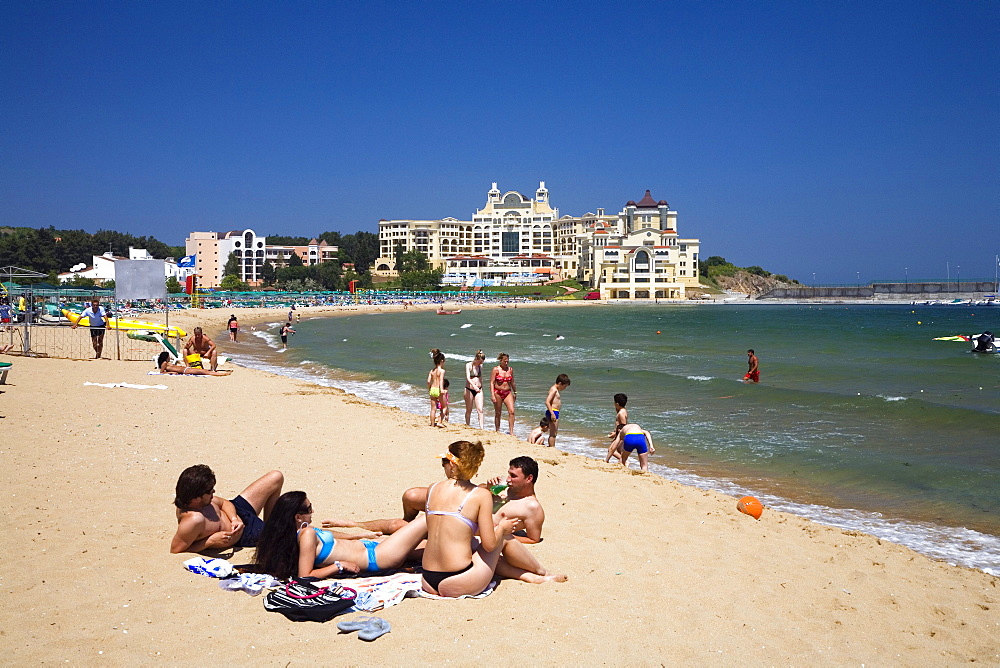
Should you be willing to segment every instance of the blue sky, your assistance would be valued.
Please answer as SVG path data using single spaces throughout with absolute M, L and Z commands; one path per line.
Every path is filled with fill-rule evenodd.
M 618 210 L 647 189 L 678 211 L 680 234 L 702 239 L 702 253 L 820 283 L 910 277 L 993 277 L 1000 232 L 1000 2 L 544 2 L 540 3 L 420 2 L 13 2 L 0 4 L 0 224 L 119 230 L 181 244 L 188 231 L 252 228 L 264 234 L 312 235 L 327 230 L 376 232 L 379 218 L 471 218 L 492 183 L 531 195 L 543 179 L 560 214 Z

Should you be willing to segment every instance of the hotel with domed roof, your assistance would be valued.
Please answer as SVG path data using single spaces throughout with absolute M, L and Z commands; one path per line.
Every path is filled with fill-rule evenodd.
M 502 193 L 493 182 L 484 207 L 476 211 L 470 222 L 448 217 L 440 220 L 383 220 L 379 222 L 380 256 L 371 269 L 375 275 L 394 276 L 397 255 L 417 249 L 435 266 L 444 270 L 444 284 L 459 287 L 536 284 L 573 278 L 598 291 L 603 299 L 686 299 L 686 289 L 698 286 L 699 239 L 679 239 L 677 231 L 677 215 L 664 200 L 654 200 L 649 189 L 638 202 L 629 200 L 617 215 L 606 215 L 603 208 L 580 216 L 559 216 L 559 210 L 551 206 L 545 183 L 541 181 L 533 199 L 513 190 Z

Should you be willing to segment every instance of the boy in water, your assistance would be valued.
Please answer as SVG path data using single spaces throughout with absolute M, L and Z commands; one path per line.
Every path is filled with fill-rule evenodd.
M 616 415 L 613 431 L 607 435 L 614 440 L 623 426 L 628 423 L 628 412 L 625 407 L 628 400 L 627 395 L 623 393 L 616 393 L 613 398 Z
M 550 418 L 543 416 L 540 421 L 538 427 L 534 428 L 527 438 L 527 441 L 532 444 L 544 444 L 548 434 L 550 423 Z
M 571 383 L 570 378 L 565 374 L 559 374 L 556 379 L 555 384 L 551 387 L 545 400 L 546 410 L 545 417 L 550 419 L 548 442 L 548 447 L 555 447 L 556 437 L 557 438 L 559 414 L 561 406 L 561 391 L 565 390 Z

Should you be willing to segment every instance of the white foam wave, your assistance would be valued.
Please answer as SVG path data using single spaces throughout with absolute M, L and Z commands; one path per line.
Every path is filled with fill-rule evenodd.
M 511 332 L 499 331 L 494 334 L 498 337 L 505 336 L 517 335 L 513 332 Z
M 688 380 L 703 381 L 709 381 L 715 378 L 711 376 L 705 376 L 691 375 L 686 377 Z
M 444 353 L 446 359 L 451 359 L 463 362 L 468 362 L 473 360 L 472 356 L 463 355 L 451 353 Z
M 260 338 L 266 342 L 269 346 L 273 347 L 277 347 L 280 340 L 278 336 L 271 334 L 268 332 L 260 330 L 255 330 L 251 333 L 255 336 Z
M 903 401 L 907 400 L 907 397 L 899 396 L 875 395 L 881 398 L 888 402 Z
M 473 326 L 471 323 L 467 323 L 460 326 L 461 329 L 465 329 Z

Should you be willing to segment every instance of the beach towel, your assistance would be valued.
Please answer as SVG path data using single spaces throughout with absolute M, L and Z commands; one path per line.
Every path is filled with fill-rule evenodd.
M 266 574 L 250 573 L 240 573 L 235 577 L 228 577 L 220 581 L 220 588 L 229 591 L 243 591 L 252 596 L 258 596 L 263 590 L 279 586 L 280 582 L 272 576 Z
M 214 558 L 195 557 L 187 560 L 182 564 L 186 569 L 194 573 L 215 578 L 226 578 L 232 575 L 235 571 L 232 565 L 226 560 Z
M 128 383 L 99 383 L 85 382 L 83 386 L 95 386 L 109 388 L 149 389 L 154 389 L 165 390 L 170 388 L 165 385 L 143 385 Z
M 420 573 L 399 572 L 389 575 L 343 580 L 327 580 L 323 583 L 342 584 L 349 583 L 349 586 L 358 592 L 353 611 L 373 612 L 396 605 L 406 598 L 420 597 L 443 600 L 454 600 L 454 598 L 435 595 L 422 590 Z M 461 596 L 456 598 L 484 598 L 493 592 L 498 583 L 494 579 L 484 591 L 474 595 Z

